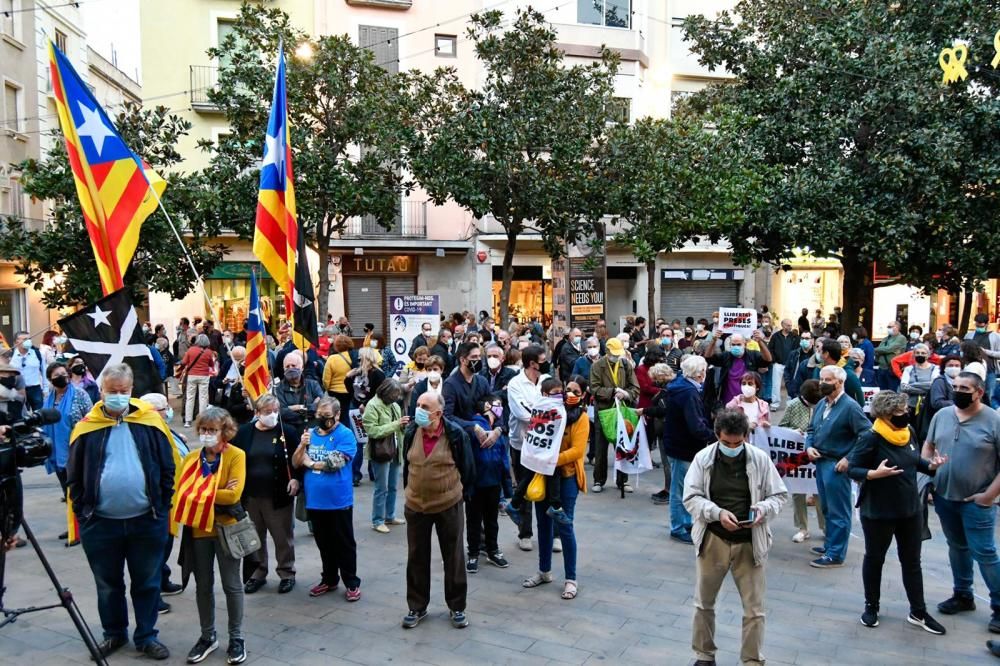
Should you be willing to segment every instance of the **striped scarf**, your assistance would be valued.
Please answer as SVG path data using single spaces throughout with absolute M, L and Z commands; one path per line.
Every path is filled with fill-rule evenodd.
M 211 531 L 214 526 L 214 507 L 219 478 L 218 472 L 221 466 L 222 456 L 221 452 L 213 464 L 206 461 L 203 451 L 190 454 L 184 460 L 175 490 L 173 519 L 180 524 L 206 532 Z

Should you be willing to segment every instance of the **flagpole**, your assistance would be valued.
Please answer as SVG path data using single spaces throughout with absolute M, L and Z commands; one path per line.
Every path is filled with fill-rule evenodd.
M 206 304 L 209 315 L 214 319 L 214 314 L 211 300 L 205 288 L 204 281 L 197 269 L 190 254 L 168 212 L 164 206 L 160 197 L 147 179 L 148 190 L 153 196 L 157 202 L 159 208 L 164 214 L 166 219 L 181 247 L 185 257 L 199 285 Z

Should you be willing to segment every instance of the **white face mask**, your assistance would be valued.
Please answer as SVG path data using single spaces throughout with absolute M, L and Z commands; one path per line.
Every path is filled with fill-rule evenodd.
M 704 325 L 702 324 L 697 324 L 696 327 L 696 331 L 699 332 L 703 331 L 704 329 Z
M 489 357 L 487 360 L 487 364 L 490 369 L 496 371 L 502 364 L 501 359 L 494 357 Z
M 748 384 L 742 384 L 741 387 L 741 391 L 743 396 L 748 398 L 756 395 L 756 386 Z
M 218 442 L 218 436 L 214 434 L 200 434 L 199 439 L 200 443 L 205 447 L 211 448 L 215 446 Z
M 955 378 L 961 373 L 962 369 L 958 367 L 950 366 L 951 367 L 946 367 L 944 371 L 946 376 L 951 379 Z
M 435 384 L 441 380 L 441 373 L 437 371 L 429 371 L 427 377 L 428 381 Z
M 258 419 L 261 423 L 263 425 L 268 428 L 272 428 L 276 426 L 278 422 L 278 415 L 277 411 L 272 413 L 264 414 L 259 416 Z
M 592 347 L 587 349 L 587 355 L 592 358 L 598 358 L 600 351 L 598 347 Z

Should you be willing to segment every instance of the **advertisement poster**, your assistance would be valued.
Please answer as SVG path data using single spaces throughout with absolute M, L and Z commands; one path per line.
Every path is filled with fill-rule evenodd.
M 440 327 L 440 297 L 436 294 L 389 296 L 389 313 L 390 343 L 397 362 L 396 372 L 411 361 L 408 354 L 412 340 L 421 333 L 422 324 L 429 323 L 435 335 Z
M 604 230 L 602 226 L 595 234 L 581 239 L 567 248 L 566 271 L 566 291 L 569 313 L 569 328 L 579 328 L 586 334 L 592 334 L 599 319 L 604 319 L 606 314 L 606 244 Z

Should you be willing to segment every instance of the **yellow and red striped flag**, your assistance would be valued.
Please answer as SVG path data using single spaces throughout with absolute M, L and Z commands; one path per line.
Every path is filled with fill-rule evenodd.
M 258 288 L 255 273 L 251 271 L 251 284 L 249 310 L 247 326 L 246 358 L 243 384 L 254 405 L 260 396 L 268 391 L 270 380 L 265 332 L 260 306 Z
M 166 182 L 126 146 L 104 111 L 63 53 L 50 40 L 49 51 L 53 93 L 80 204 L 97 263 L 103 292 L 107 295 L 123 287 L 123 277 L 135 253 L 142 223 L 157 207 L 157 197 L 165 190 Z
M 253 251 L 285 294 L 285 315 L 292 319 L 295 270 L 298 241 L 298 225 L 296 211 L 291 149 L 289 140 L 286 103 L 285 64 L 283 50 L 279 46 L 279 57 L 273 94 L 271 111 L 265 138 L 265 151 L 260 174 L 258 200 L 253 247 Z
M 180 525 L 185 525 L 206 532 L 211 531 L 214 526 L 214 513 L 215 499 L 219 478 L 218 470 L 221 465 L 221 455 L 214 469 L 202 462 L 202 451 L 193 451 L 186 456 L 182 463 L 176 478 L 172 519 Z

